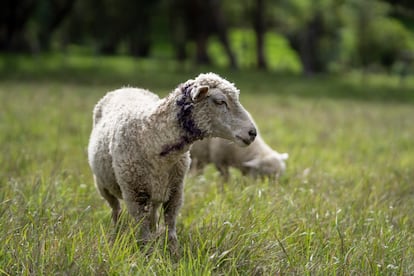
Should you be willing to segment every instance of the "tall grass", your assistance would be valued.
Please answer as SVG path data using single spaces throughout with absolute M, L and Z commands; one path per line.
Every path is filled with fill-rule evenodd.
M 181 246 L 181 259 L 170 259 L 162 240 L 156 241 L 153 254 L 148 254 L 135 243 L 134 228 L 126 214 L 125 225 L 118 233 L 110 223 L 110 210 L 95 189 L 87 162 L 86 149 L 91 126 L 91 112 L 94 104 L 106 91 L 125 84 L 145 86 L 164 95 L 178 83 L 197 74 L 194 70 L 174 71 L 146 68 L 133 72 L 114 65 L 112 72 L 106 72 L 115 64 L 137 65 L 129 61 L 104 61 L 100 70 L 81 69 L 100 67 L 94 63 L 79 68 L 85 75 L 77 73 L 76 60 L 63 69 L 41 67 L 37 73 L 31 66 L 11 72 L 0 84 L 0 275 L 108 274 L 242 275 L 307 274 L 408 275 L 414 273 L 414 220 L 412 214 L 414 203 L 414 129 L 412 125 L 414 97 L 412 79 L 402 84 L 391 77 L 368 76 L 367 80 L 351 75 L 339 77 L 318 77 L 313 79 L 249 72 L 220 72 L 241 89 L 241 101 L 253 115 L 265 140 L 276 150 L 290 152 L 287 174 L 278 182 L 242 177 L 238 171 L 232 169 L 232 178 L 221 191 L 221 179 L 213 166 L 208 166 L 202 175 L 190 176 L 186 179 L 185 202 L 178 219 L 178 234 Z

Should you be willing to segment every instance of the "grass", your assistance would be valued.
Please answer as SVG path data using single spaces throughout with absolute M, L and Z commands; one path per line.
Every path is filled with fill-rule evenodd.
M 266 141 L 274 148 L 290 154 L 286 175 L 278 182 L 245 178 L 235 171 L 224 192 L 220 193 L 220 178 L 213 167 L 209 166 L 203 175 L 188 177 L 186 181 L 185 202 L 178 220 L 178 233 L 183 256 L 178 262 L 170 259 L 161 241 L 156 245 L 153 254 L 146 256 L 135 243 L 133 225 L 116 234 L 110 221 L 110 210 L 95 189 L 87 162 L 86 149 L 91 126 L 91 112 L 95 103 L 107 91 L 126 84 L 144 86 L 164 95 L 178 83 L 197 74 L 200 68 L 180 68 L 168 65 L 162 70 L 154 63 L 117 59 L 77 58 L 67 57 L 62 67 L 45 57 L 36 63 L 32 60 L 15 60 L 14 70 L 7 71 L 3 62 L 0 87 L 0 227 L 0 274 L 11 275 L 100 274 L 244 275 L 307 274 L 408 275 L 414 273 L 414 220 L 412 214 L 414 199 L 414 129 L 411 122 L 414 117 L 414 85 L 412 77 L 401 83 L 395 77 L 350 74 L 343 76 L 325 76 L 308 79 L 264 73 L 219 71 L 241 89 L 241 101 L 254 116 Z

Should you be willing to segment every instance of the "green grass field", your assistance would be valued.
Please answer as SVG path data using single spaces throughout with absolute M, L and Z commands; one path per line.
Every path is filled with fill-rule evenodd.
M 0 274 L 11 275 L 173 275 L 275 275 L 279 274 L 314 275 L 408 275 L 414 273 L 414 126 L 414 82 L 412 78 L 403 81 L 391 76 L 363 76 L 352 74 L 305 79 L 294 76 L 282 76 L 269 73 L 220 71 L 221 75 L 234 82 L 241 89 L 241 100 L 257 121 L 263 137 L 276 150 L 290 153 L 286 175 L 278 182 L 243 178 L 236 170 L 222 192 L 220 178 L 216 170 L 210 165 L 203 175 L 188 177 L 186 181 L 185 202 L 178 220 L 178 232 L 182 253 L 181 260 L 171 260 L 161 242 L 155 245 L 155 251 L 148 256 L 142 253 L 135 242 L 132 225 L 116 233 L 110 219 L 110 209 L 95 190 L 87 161 L 86 149 L 91 128 L 91 115 L 94 104 L 108 91 L 124 85 L 143 86 L 165 96 L 177 84 L 205 70 L 188 67 L 179 69 L 168 63 L 161 69 L 151 63 L 104 59 L 82 61 L 80 67 L 73 59 L 65 58 L 62 63 L 28 62 L 24 60 L 6 61 L 1 64 L 0 97 Z

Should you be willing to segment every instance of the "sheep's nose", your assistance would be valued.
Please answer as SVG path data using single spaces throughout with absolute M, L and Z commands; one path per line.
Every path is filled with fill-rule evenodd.
M 254 140 L 257 135 L 257 130 L 254 128 L 250 130 L 249 131 L 248 133 L 252 141 Z

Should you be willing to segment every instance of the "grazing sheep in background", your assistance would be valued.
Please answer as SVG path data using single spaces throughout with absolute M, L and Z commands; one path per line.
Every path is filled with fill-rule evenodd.
M 123 199 L 131 216 L 141 225 L 139 236 L 144 243 L 151 239 L 151 233 L 156 232 L 158 217 L 158 208 L 162 205 L 164 212 L 164 220 L 168 234 L 169 247 L 172 253 L 177 254 L 176 218 L 183 201 L 183 180 L 190 164 L 189 151 L 191 143 L 206 137 L 220 137 L 231 140 L 241 146 L 248 146 L 256 138 L 256 128 L 248 113 L 239 102 L 239 91 L 233 84 L 212 73 L 203 74 L 180 85 L 166 97 L 162 99 L 147 90 L 132 88 L 124 88 L 110 92 L 96 104 L 93 114 L 93 126 L 88 148 L 89 163 L 94 175 L 95 183 L 102 197 L 106 199 L 112 209 L 112 219 L 116 224 L 121 210 L 119 199 Z
M 213 163 L 227 182 L 229 175 L 229 167 L 234 167 L 240 170 L 244 175 L 249 174 L 255 176 L 262 176 L 275 177 L 277 178 L 284 173 L 286 166 L 285 162 L 288 158 L 288 153 L 279 153 L 276 151 L 271 149 L 263 140 L 259 134 L 253 143 L 247 147 L 241 148 L 226 140 L 216 138 L 204 139 L 193 144 L 190 153 L 192 161 L 190 170 L 195 171 L 203 169 L 208 163 Z

